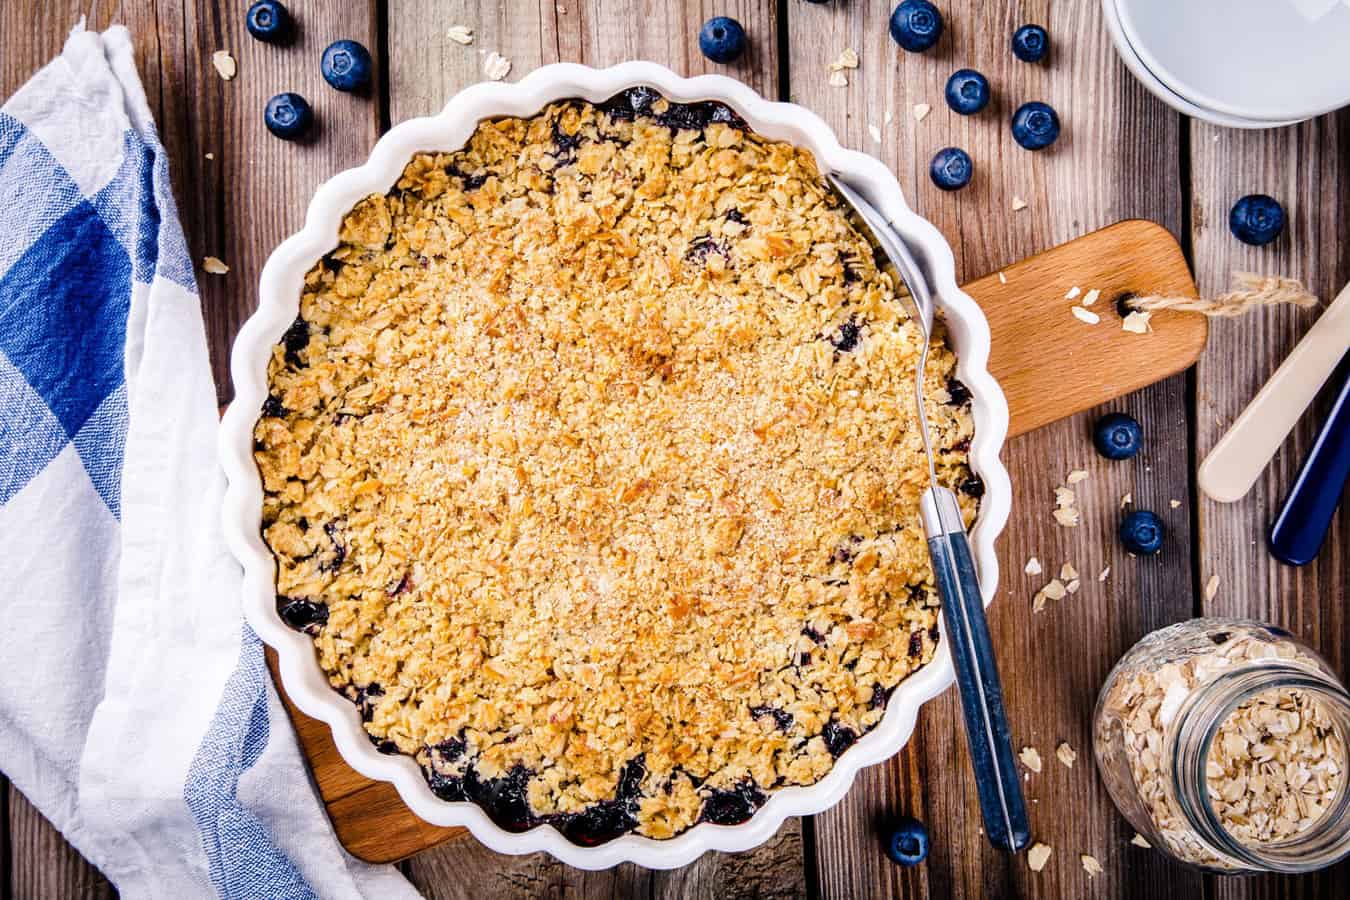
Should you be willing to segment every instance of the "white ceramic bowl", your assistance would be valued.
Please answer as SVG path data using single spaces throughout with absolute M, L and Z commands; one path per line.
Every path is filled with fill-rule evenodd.
M 732 827 L 701 823 L 666 841 L 630 834 L 592 849 L 573 845 L 549 825 L 514 834 L 500 829 L 473 803 L 443 801 L 432 793 L 411 757 L 380 755 L 364 733 L 355 705 L 331 689 L 316 660 L 311 638 L 284 625 L 275 608 L 274 561 L 260 534 L 262 487 L 252 455 L 252 431 L 267 393 L 267 366 L 272 347 L 296 317 L 305 271 L 336 245 L 340 220 L 362 197 L 389 190 L 416 151 L 460 149 L 481 119 L 532 115 L 554 100 L 576 97 L 599 102 L 635 85 L 651 86 L 673 101 L 719 100 L 734 109 L 757 133 L 810 149 L 822 170 L 840 172 L 894 223 L 927 274 L 959 358 L 958 375 L 971 391 L 975 429 L 970 463 L 987 488 L 971 537 L 986 606 L 995 595 L 999 572 L 993 544 L 1009 516 L 1011 484 L 999 457 L 1009 423 L 1005 397 L 987 370 L 991 334 L 980 308 L 956 286 L 953 253 L 936 228 L 910 210 L 892 173 L 876 159 L 842 147 L 824 121 L 800 106 L 766 101 L 745 85 L 723 76 L 681 77 L 653 63 L 630 62 L 602 70 L 562 63 L 538 69 L 517 83 L 482 83 L 461 91 L 439 115 L 398 124 L 379 140 L 366 164 L 333 177 L 315 192 L 302 230 L 284 241 L 269 258 L 261 274 L 259 307 L 237 336 L 231 360 L 235 397 L 221 425 L 221 460 L 230 483 L 222 512 L 228 544 L 245 569 L 243 607 L 248 624 L 278 653 L 282 683 L 301 711 L 328 724 L 344 760 L 364 776 L 392 783 L 412 812 L 434 825 L 466 825 L 485 846 L 510 855 L 544 850 L 569 865 L 594 870 L 629 861 L 651 868 L 681 867 L 709 850 L 740 851 L 770 839 L 786 817 L 818 813 L 842 799 L 860 768 L 888 759 L 904 746 L 913 730 L 920 705 L 954 683 L 953 666 L 943 641 L 932 663 L 899 684 L 881 721 L 841 756 L 827 776 L 814 785 L 779 788 L 748 822 Z

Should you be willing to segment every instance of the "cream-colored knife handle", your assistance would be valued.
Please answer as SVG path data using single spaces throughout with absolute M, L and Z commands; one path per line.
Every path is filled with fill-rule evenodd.
M 1203 461 L 1198 474 L 1198 484 L 1205 495 L 1222 502 L 1235 502 L 1247 493 L 1339 362 L 1350 348 L 1350 285 L 1347 285 L 1321 316 Z

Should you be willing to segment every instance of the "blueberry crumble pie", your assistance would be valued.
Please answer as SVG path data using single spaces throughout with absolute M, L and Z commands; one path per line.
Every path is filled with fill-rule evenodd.
M 389 193 L 367 197 L 344 218 L 337 247 L 308 272 L 297 319 L 274 349 L 254 451 L 264 484 L 263 534 L 277 561 L 277 610 L 286 623 L 311 635 L 329 682 L 353 701 L 380 751 L 414 756 L 438 797 L 475 802 L 508 831 L 549 823 L 576 844 L 595 845 L 630 832 L 667 839 L 700 822 L 743 823 L 777 787 L 815 783 L 882 715 L 892 690 L 934 656 L 938 605 L 917 508 L 926 475 L 911 388 L 921 337 L 867 239 L 823 182 L 808 151 L 756 135 L 720 103 L 673 104 L 641 87 L 603 103 L 557 102 L 533 117 L 483 121 L 461 152 L 418 154 Z M 926 374 L 941 480 L 958 491 L 969 522 L 984 486 L 967 466 L 972 427 L 968 395 L 939 329 Z

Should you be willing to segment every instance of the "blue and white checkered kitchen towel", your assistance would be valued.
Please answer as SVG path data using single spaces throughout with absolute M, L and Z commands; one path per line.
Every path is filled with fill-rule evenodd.
M 0 522 L 3 628 L 0 632 L 0 768 L 127 897 L 199 898 L 415 897 L 396 869 L 362 864 L 340 849 L 309 780 L 290 724 L 267 674 L 259 640 L 241 621 L 238 572 L 218 525 L 224 479 L 216 464 L 216 405 L 193 270 L 170 190 L 168 166 L 136 74 L 129 34 L 119 27 L 98 35 L 79 26 L 59 56 L 0 108 Z

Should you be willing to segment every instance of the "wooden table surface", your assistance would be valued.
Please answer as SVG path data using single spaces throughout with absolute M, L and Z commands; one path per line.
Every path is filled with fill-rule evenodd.
M 273 246 L 298 227 L 313 187 L 337 171 L 361 162 L 388 123 L 434 112 L 458 89 L 481 79 L 483 53 L 494 49 L 512 61 L 510 80 L 556 60 L 606 65 L 633 58 L 656 60 L 684 74 L 724 71 L 766 95 L 800 102 L 825 117 L 846 144 L 873 153 L 895 169 L 911 203 L 947 235 L 966 281 L 1124 217 L 1154 218 L 1181 239 L 1204 293 L 1223 290 L 1233 269 L 1297 276 L 1328 300 L 1350 277 L 1350 110 L 1278 131 L 1239 133 L 1187 120 L 1149 95 L 1116 58 L 1095 0 L 940 0 L 948 31 L 933 53 L 906 55 L 886 35 L 890 0 L 841 0 L 816 6 L 800 0 L 381 0 L 290 3 L 302 26 L 298 43 L 282 50 L 250 40 L 242 23 L 247 0 L 4 0 L 0 9 L 0 95 L 7 96 L 56 53 L 80 14 L 95 28 L 124 22 L 134 33 L 142 77 L 170 160 L 179 207 L 194 257 L 217 255 L 232 267 L 226 276 L 198 273 L 221 402 L 230 398 L 225 366 L 232 335 L 254 306 L 258 270 Z M 1226 507 L 1196 494 L 1195 467 L 1316 316 L 1282 307 L 1213 324 L 1208 350 L 1194 369 L 1110 405 L 1138 417 L 1147 433 L 1147 451 L 1131 462 L 1108 464 L 1090 449 L 1090 412 L 1013 440 L 1004 453 L 1016 489 L 1014 512 L 999 548 L 1005 578 L 991 614 L 1017 746 L 1037 746 L 1047 765 L 1027 782 L 1034 832 L 1055 851 L 1042 873 L 985 845 L 953 693 L 926 705 L 911 744 L 889 763 L 866 770 L 842 804 L 809 820 L 787 822 L 774 840 L 751 853 L 709 856 L 675 872 L 572 870 L 545 856 L 502 857 L 466 839 L 409 860 L 402 867 L 428 897 L 582 896 L 771 897 L 1346 897 L 1350 864 L 1304 878 L 1221 879 L 1200 875 L 1128 843 L 1132 833 L 1114 809 L 1092 765 L 1088 726 L 1096 693 L 1113 661 L 1146 631 L 1197 614 L 1249 615 L 1288 627 L 1350 675 L 1350 617 L 1342 610 L 1350 574 L 1350 511 L 1343 507 L 1319 560 L 1302 570 L 1279 565 L 1265 551 L 1263 535 L 1315 432 L 1316 415 L 1307 416 L 1246 500 Z M 105 897 L 115 892 L 15 790 L 0 780 L 0 898 Z M 322 83 L 317 58 L 337 38 L 359 39 L 376 55 L 380 74 L 370 97 L 340 95 Z M 1237 196 L 1269 192 L 1285 203 L 1288 233 L 1269 249 L 1248 249 L 1228 235 L 1226 213 Z M 1159 558 L 1129 559 L 1113 537 L 1119 498 L 1126 492 L 1165 518 L 1171 533 Z M 287 89 L 309 97 L 320 121 L 315 140 L 297 146 L 268 136 L 261 115 L 266 98 Z M 878 850 L 877 824 L 902 813 L 927 821 L 934 843 L 926 865 L 902 871 Z M 1053 104 L 1065 130 L 1053 151 L 1031 155 L 1013 144 L 1006 123 L 1016 105 L 1033 98 Z M 1082 592 L 1033 617 L 1030 597 L 1040 583 L 1020 573 L 1032 554 L 1056 569 L 1066 560 L 1088 575 Z M 750 51 L 734 66 L 711 65 L 697 51 L 697 27 L 715 13 L 739 18 L 750 36 Z M 995 88 L 991 111 L 967 119 L 948 112 L 941 97 L 946 75 L 964 65 L 986 72 Z M 950 144 L 967 148 L 977 164 L 973 185 L 951 196 L 934 189 L 925 172 L 933 152 Z M 1048 26 L 1053 46 L 1048 65 L 1020 64 L 1007 49 L 1012 29 L 1028 20 Z M 1079 488 L 1082 527 L 1061 529 L 1050 518 L 1054 487 L 1076 466 L 1092 474 Z M 827 85 L 827 64 L 850 46 L 862 61 L 846 88 Z M 227 83 L 211 68 L 211 53 L 222 48 L 238 58 L 238 77 Z M 1079 752 L 1072 770 L 1055 762 L 1054 747 L 1065 740 Z M 474 29 L 474 45 L 464 47 L 445 36 L 453 24 Z M 1106 870 L 1091 880 L 1078 862 L 1092 853 Z M 1220 586 L 1211 600 L 1200 589 L 1213 575 Z M 922 123 L 911 112 L 920 102 L 933 107 Z M 1043 364 L 1054 366 L 1058 347 L 1046 346 Z M 1014 213 L 1014 194 L 1030 205 Z

